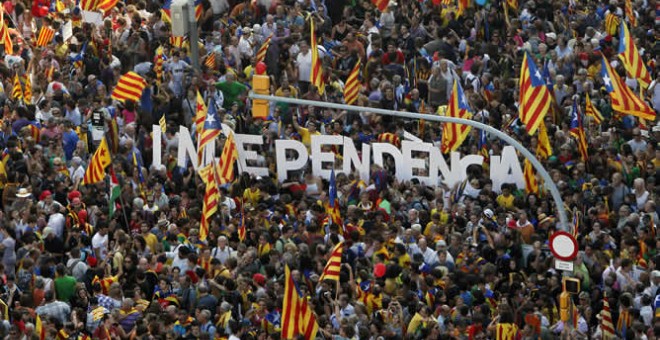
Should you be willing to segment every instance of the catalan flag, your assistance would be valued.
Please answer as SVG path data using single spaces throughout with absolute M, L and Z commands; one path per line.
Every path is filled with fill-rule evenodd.
M 145 80 L 140 76 L 136 73 L 131 71 L 121 76 L 111 95 L 112 99 L 115 99 L 120 101 L 131 100 L 136 102 L 140 100 L 143 91 L 147 84 Z
M 53 39 L 55 34 L 55 30 L 45 26 L 42 26 L 39 33 L 36 44 L 36 46 L 42 47 L 46 46 L 50 43 L 51 43 Z
M 601 323 L 600 323 L 602 335 L 602 340 L 612 340 L 616 339 L 614 327 L 612 319 L 612 316 L 608 299 L 607 294 L 604 294 L 603 299 L 603 308 L 601 314 Z
M 519 330 L 518 326 L 514 323 L 497 323 L 496 328 L 496 335 L 495 340 L 517 340 L 519 337 Z
M 203 10 L 202 0 L 194 0 L 195 12 L 195 19 L 198 21 L 200 21 L 202 17 L 204 9 Z
M 230 133 L 225 142 L 225 143 L 220 161 L 219 172 L 220 181 L 223 183 L 228 183 L 233 181 L 235 176 L 234 165 L 238 158 L 238 154 L 234 137 L 234 134 L 230 132 Z
M 103 0 L 80 0 L 80 9 L 86 11 L 96 11 L 100 4 Z
M 484 169 L 489 169 L 490 159 L 487 136 L 486 131 L 480 129 L 479 133 L 479 137 L 478 146 L 479 152 L 483 158 L 483 165 Z
M 99 10 L 102 10 L 105 16 L 109 15 L 112 8 L 113 8 L 118 4 L 119 0 L 100 0 L 98 7 Z
M 165 1 L 161 10 L 162 15 L 161 17 L 163 22 L 167 23 L 171 23 L 171 10 L 172 0 L 165 0 Z
M 463 124 L 449 123 L 445 123 L 442 133 L 442 138 L 441 149 L 442 153 L 447 153 L 457 150 L 469 134 L 471 127 Z M 447 116 L 456 118 L 471 119 L 472 114 L 468 105 L 467 99 L 459 82 L 454 80 L 453 90 L 448 105 Z
M 185 38 L 182 36 L 170 36 L 170 38 L 169 40 L 171 45 L 176 48 L 182 48 L 184 45 Z
M 526 126 L 528 132 L 531 136 L 535 133 L 550 107 L 552 99 L 545 82 L 543 79 L 530 54 L 526 52 L 523 60 L 519 82 L 519 90 L 520 94 L 519 103 L 519 116 L 521 120 Z
M 582 118 L 576 101 L 574 101 L 571 116 L 571 120 L 570 133 L 576 140 L 579 152 L 582 160 L 585 161 L 588 159 L 588 148 Z
M 209 221 L 218 209 L 219 195 L 215 163 L 211 163 L 205 168 L 209 168 L 205 172 L 204 176 L 208 176 L 206 180 L 206 187 L 202 209 L 202 216 L 200 224 L 199 237 L 200 241 L 205 241 L 207 239 L 209 231 Z
M 311 41 L 312 63 L 311 61 L 312 68 L 310 74 L 310 80 L 311 84 L 317 87 L 319 95 L 323 95 L 325 90 L 325 85 L 323 79 L 323 73 L 322 60 L 319 59 L 315 28 L 314 22 L 314 18 L 310 16 L 311 37 Z
M 198 153 L 199 164 L 202 165 L 204 164 L 204 150 L 207 145 L 216 139 L 220 134 L 222 130 L 221 123 L 215 106 L 214 99 L 211 99 L 207 112 L 206 118 L 204 122 L 201 136 L 199 140 Z
M 341 261 L 343 250 L 343 242 L 339 242 L 333 249 L 327 262 L 325 266 L 322 274 L 320 278 L 319 277 L 319 282 L 323 282 L 325 280 L 339 281 L 339 277 L 341 268 Z
M 327 212 L 332 222 L 332 223 L 336 224 L 343 229 L 344 224 L 341 217 L 339 203 L 337 197 L 337 190 L 335 172 L 332 168 L 329 184 L 329 188 L 328 193 L 329 201 L 326 213 Z
M 360 86 L 359 77 L 361 61 L 358 60 L 349 75 L 346 82 L 344 90 L 344 97 L 346 105 L 353 105 L 356 101 L 358 97 Z
M 5 50 L 5 54 L 9 55 L 13 54 L 13 44 L 7 23 L 4 19 L 4 11 L 0 9 L 0 39 L 4 45 Z
M 621 20 L 616 14 L 612 13 L 607 13 L 605 17 L 605 30 L 607 34 L 611 36 L 615 36 L 618 28 L 621 22 Z
M 39 315 L 37 313 L 35 323 L 35 334 L 37 334 L 39 338 L 39 340 L 45 340 L 46 336 L 46 333 L 42 323 L 42 321 Z
M 618 55 L 630 77 L 638 80 L 642 88 L 647 88 L 651 82 L 651 77 L 647 68 L 637 48 L 625 22 L 622 21 L 620 30 Z
M 205 66 L 212 70 L 215 69 L 216 63 L 216 53 L 213 51 L 211 51 L 207 56 L 204 63 Z
M 89 164 L 84 176 L 82 183 L 83 185 L 96 183 L 102 180 L 105 176 L 105 168 L 111 164 L 110 152 L 105 138 L 103 138 L 100 145 L 92 157 Z
M 585 109 L 585 115 L 593 117 L 594 120 L 596 124 L 600 124 L 604 119 L 602 115 L 599 111 L 593 104 L 588 93 L 586 93 L 585 100 L 586 100 Z
M 538 133 L 538 137 L 536 153 L 536 157 L 540 159 L 546 159 L 552 155 L 552 147 L 548 136 L 546 124 L 543 121 L 539 126 Z
M 156 51 L 154 65 L 154 71 L 156 74 L 156 82 L 159 86 L 161 84 L 163 77 L 163 66 L 166 59 L 162 46 L 159 46 Z
M 18 74 L 15 74 L 13 78 L 12 90 L 12 94 L 11 97 L 16 100 L 21 99 L 23 99 L 23 92 L 20 80 Z
M 532 194 L 539 195 L 539 187 L 537 179 L 535 175 L 534 169 L 529 159 L 525 159 L 524 163 L 524 167 L 523 174 L 525 182 L 525 192 L 528 194 Z
M 244 207 L 245 203 L 244 201 L 241 205 L 241 222 L 238 231 L 239 240 L 241 243 L 245 241 L 247 233 L 246 222 L 246 217 Z
M 612 68 L 608 61 L 603 57 L 602 61 L 601 74 L 605 87 L 610 96 L 613 110 L 618 111 L 625 114 L 629 114 L 650 121 L 654 121 L 656 117 L 655 111 L 642 100 L 637 97 L 628 86 L 624 83 L 616 72 Z
M 79 53 L 74 56 L 71 60 L 72 61 L 75 68 L 78 69 L 82 68 L 85 55 L 86 47 L 87 47 L 87 43 L 85 43 L 82 47 Z
M 207 113 L 207 109 L 204 100 L 199 91 L 197 91 L 196 112 L 195 120 L 196 130 L 196 138 L 200 138 L 202 133 L 203 128 Z
M 460 17 L 468 8 L 470 3 L 468 2 L 471 0 L 457 0 L 458 9 L 457 10 L 457 16 Z
M 616 329 L 619 334 L 621 334 L 622 338 L 626 339 L 626 334 L 632 325 L 633 319 L 628 308 L 622 308 L 620 312 L 618 317 Z
M 272 33 L 270 36 L 268 36 L 259 49 L 256 56 L 256 61 L 257 63 L 265 60 L 266 55 L 271 42 L 272 37 Z
M 291 272 L 287 264 L 285 267 L 285 289 L 283 301 L 282 316 L 281 324 L 282 328 L 281 339 L 292 339 L 298 336 L 303 336 L 306 340 L 315 339 L 318 331 L 318 326 L 315 315 L 305 299 L 299 291 L 298 288 L 291 275 Z
M 383 12 L 388 6 L 389 4 L 389 0 L 371 0 L 373 4 L 377 7 L 379 11 Z
M 637 18 L 634 11 L 632 4 L 632 0 L 625 0 L 625 5 L 624 3 L 625 9 L 625 14 L 632 27 L 636 27 L 637 25 Z
M 401 145 L 400 137 L 393 133 L 388 132 L 384 132 L 384 133 L 379 134 L 377 140 L 380 143 L 388 143 L 393 145 L 400 149 Z
M 573 212 L 573 216 L 572 225 L 573 227 L 572 231 L 572 235 L 577 241 L 578 235 L 579 237 L 580 223 L 580 213 L 576 208 Z

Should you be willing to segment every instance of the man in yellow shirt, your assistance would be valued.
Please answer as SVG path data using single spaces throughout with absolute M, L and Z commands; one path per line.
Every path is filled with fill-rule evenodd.
M 149 227 L 147 223 L 142 223 L 141 226 L 141 231 L 142 235 L 145 240 L 147 245 L 152 253 L 156 253 L 156 248 L 158 241 L 157 237 L 152 233 L 150 231 Z
M 512 195 L 511 190 L 509 184 L 503 184 L 501 188 L 502 192 L 496 199 L 496 201 L 499 206 L 504 208 L 508 210 L 512 210 L 514 208 L 514 204 L 515 196 Z
M 306 146 L 309 150 L 311 146 L 311 136 L 316 135 L 320 135 L 320 131 L 317 131 L 317 126 L 315 122 L 310 120 L 307 124 L 307 128 L 301 127 L 298 123 L 298 115 L 294 115 L 293 124 L 298 133 L 300 134 L 302 143 Z

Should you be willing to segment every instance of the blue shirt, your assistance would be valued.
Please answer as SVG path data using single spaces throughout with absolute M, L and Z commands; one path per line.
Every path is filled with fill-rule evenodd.
M 63 149 L 65 153 L 65 157 L 67 161 L 71 160 L 79 139 L 78 135 L 72 130 L 68 131 L 70 132 L 63 132 L 62 137 L 63 145 Z

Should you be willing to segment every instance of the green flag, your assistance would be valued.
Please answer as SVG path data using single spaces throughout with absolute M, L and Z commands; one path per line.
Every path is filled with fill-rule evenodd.
M 121 188 L 113 170 L 111 170 L 110 194 L 109 209 L 109 216 L 111 219 L 114 215 L 116 208 L 116 201 L 119 197 L 121 193 Z

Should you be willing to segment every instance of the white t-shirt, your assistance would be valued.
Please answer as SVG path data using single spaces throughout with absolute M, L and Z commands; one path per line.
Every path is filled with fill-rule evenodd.
M 299 81 L 310 82 L 312 55 L 310 50 L 305 56 L 302 52 L 297 55 L 296 59 L 296 63 L 298 67 L 299 73 Z
M 103 260 L 106 258 L 108 251 L 109 239 L 107 234 L 103 236 L 102 237 L 100 233 L 97 233 L 93 236 L 92 241 L 92 246 L 94 250 L 99 249 L 99 255 L 100 259 L 98 260 Z

